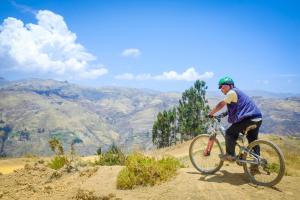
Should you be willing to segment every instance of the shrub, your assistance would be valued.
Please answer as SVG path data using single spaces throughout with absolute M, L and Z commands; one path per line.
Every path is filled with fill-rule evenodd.
M 48 142 L 52 151 L 57 155 L 62 155 L 64 154 L 64 150 L 61 143 L 57 138 L 54 138 L 48 141 Z
M 165 181 L 169 179 L 175 175 L 177 170 L 180 166 L 179 161 L 174 158 L 170 157 L 164 158 L 161 160 L 156 160 L 151 157 L 147 157 L 139 153 L 135 153 L 127 157 L 126 163 L 126 167 L 119 172 L 117 179 L 117 189 L 131 189 L 138 185 L 146 186 L 149 185 L 153 186 L 158 183 Z
M 117 165 L 124 165 L 125 163 L 126 157 L 122 151 L 114 144 L 112 144 L 109 149 L 106 153 L 102 154 L 99 155 L 99 159 L 95 161 L 95 164 L 98 165 L 104 165 L 108 166 Z
M 66 157 L 64 156 L 60 156 L 56 155 L 48 164 L 49 167 L 53 169 L 57 170 L 63 167 L 68 161 Z
M 268 165 L 268 168 L 271 173 L 273 172 L 278 174 L 280 171 L 280 165 L 276 163 L 272 163 Z
M 95 192 L 93 191 L 89 191 L 81 189 L 80 188 L 77 192 L 77 193 L 75 197 L 76 200 L 96 200 L 101 199 L 93 193 Z
M 101 147 L 100 146 L 97 150 L 96 154 L 99 155 L 101 155 L 102 151 Z
M 80 200 L 107 200 L 120 199 L 118 198 L 117 198 L 115 194 L 111 193 L 106 196 L 98 196 L 94 194 L 96 192 L 82 189 L 78 189 L 77 193 L 75 197 L 73 197 L 73 199 Z

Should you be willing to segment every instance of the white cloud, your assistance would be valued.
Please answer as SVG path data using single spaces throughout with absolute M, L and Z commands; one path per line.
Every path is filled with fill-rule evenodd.
M 165 72 L 161 75 L 156 76 L 153 78 L 160 80 L 177 80 L 190 81 L 194 81 L 198 79 L 205 79 L 212 78 L 214 74 L 212 73 L 214 72 L 205 72 L 204 74 L 200 74 L 193 68 L 189 68 L 181 74 L 176 73 L 178 72 L 173 71 Z
M 107 70 L 103 66 L 96 69 L 90 69 L 91 65 L 91 62 L 96 60 L 95 56 L 86 51 L 86 49 L 80 44 L 76 42 L 76 34 L 71 32 L 68 28 L 62 16 L 59 15 L 47 10 L 41 10 L 36 14 L 37 24 L 25 24 L 20 20 L 10 17 L 6 18 L 0 28 L 0 57 L 1 61 L 0 66 L 4 68 L 11 68 L 18 70 L 33 72 L 49 72 L 60 75 L 71 75 L 75 77 L 95 78 L 96 76 L 100 76 L 107 73 Z
M 87 71 L 85 71 L 82 73 L 80 75 L 81 78 L 91 79 L 95 79 L 108 73 L 108 70 L 104 68 L 100 68 L 96 69 L 92 69 Z
M 131 49 L 125 49 L 121 54 L 121 56 L 126 57 L 130 57 L 137 58 L 141 55 L 141 51 L 139 49 L 133 48 L 129 48 Z
M 200 74 L 193 68 L 188 68 L 187 70 L 180 74 L 179 74 L 175 71 L 164 72 L 160 75 L 142 74 L 134 75 L 130 73 L 127 73 L 120 75 L 115 76 L 116 79 L 131 80 L 168 80 L 187 81 L 194 81 L 198 79 L 200 79 L 200 80 L 212 78 L 214 76 L 213 72 L 206 72 L 202 74 Z

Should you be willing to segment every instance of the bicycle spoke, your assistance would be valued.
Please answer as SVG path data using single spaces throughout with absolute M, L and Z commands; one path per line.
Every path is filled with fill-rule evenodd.
M 220 145 L 218 141 L 215 141 L 211 148 L 210 153 L 208 150 L 211 144 L 209 144 L 209 137 L 206 135 L 202 135 L 202 136 L 195 138 L 190 147 L 190 155 L 191 161 L 194 166 L 198 171 L 206 173 L 213 173 L 218 170 L 221 166 L 222 164 L 219 157 L 219 154 L 221 154 L 221 150 L 219 145 Z
M 246 171 L 253 181 L 258 184 L 265 185 L 273 185 L 279 182 L 283 175 L 285 167 L 283 157 L 278 149 L 269 142 L 265 141 L 261 141 L 259 142 L 255 142 L 258 144 L 250 146 L 251 146 L 251 149 L 250 154 L 248 151 L 247 157 L 244 159 L 248 161 L 253 160 L 251 161 L 256 160 L 257 165 L 252 163 L 252 164 L 247 162 L 245 165 L 246 169 Z

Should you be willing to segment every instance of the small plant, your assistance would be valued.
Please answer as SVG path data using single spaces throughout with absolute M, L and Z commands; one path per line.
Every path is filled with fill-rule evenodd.
M 53 169 L 57 170 L 63 167 L 68 161 L 66 157 L 64 156 L 58 156 L 56 155 L 48 164 L 49 167 Z
M 123 152 L 122 152 L 120 148 L 119 148 L 114 144 L 112 144 L 107 152 L 99 155 L 99 159 L 95 161 L 95 164 L 98 165 L 112 166 L 113 165 L 124 165 L 125 163 L 126 157 Z
M 98 196 L 94 194 L 96 192 L 82 189 L 78 189 L 77 193 L 75 197 L 72 199 L 81 200 L 116 200 L 120 198 L 117 198 L 115 194 L 111 193 L 106 196 Z
M 102 153 L 102 150 L 100 146 L 97 150 L 96 154 L 99 155 L 103 154 Z
M 63 147 L 61 143 L 57 138 L 51 138 L 53 139 L 49 140 L 49 144 L 51 149 L 56 155 L 50 162 L 48 165 L 50 167 L 57 170 L 65 166 L 65 168 L 69 173 L 72 169 L 76 168 L 75 169 L 77 168 L 76 164 L 78 164 L 76 160 L 75 144 L 78 144 L 83 142 L 80 138 L 76 137 L 76 138 L 72 140 L 70 153 L 68 156 L 66 155 L 65 154 Z M 80 160 L 77 161 L 80 162 Z
M 57 138 L 54 138 L 50 140 L 49 143 L 51 150 L 57 155 L 64 155 L 64 150 L 61 143 L 60 142 Z
M 77 192 L 76 196 L 75 197 L 76 200 L 98 200 L 101 198 L 97 196 L 94 193 L 94 191 L 89 191 L 81 189 L 80 188 Z
M 158 183 L 168 180 L 175 175 L 178 168 L 180 168 L 180 163 L 177 159 L 170 157 L 164 158 L 161 160 L 157 160 L 151 157 L 145 156 L 139 153 L 135 153 L 127 157 L 126 163 L 126 167 L 119 172 L 117 179 L 117 189 L 133 189 L 135 186 L 140 185 L 145 186 L 150 185 L 152 186 Z
M 49 167 L 53 169 L 57 170 L 65 166 L 66 165 L 70 166 L 70 162 L 64 154 L 64 150 L 62 146 L 62 145 L 58 139 L 54 138 L 50 140 L 49 143 L 51 149 L 56 155 L 48 164 Z
M 272 163 L 267 166 L 270 173 L 271 172 L 272 173 L 273 172 L 278 174 L 280 171 L 280 165 L 276 163 Z

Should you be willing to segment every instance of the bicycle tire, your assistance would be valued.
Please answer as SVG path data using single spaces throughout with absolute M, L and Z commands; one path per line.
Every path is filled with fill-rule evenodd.
M 202 134 L 194 138 L 190 145 L 189 150 L 189 157 L 192 164 L 199 172 L 206 174 L 212 174 L 216 172 L 222 167 L 223 163 L 223 161 L 219 158 L 219 154 L 223 154 L 223 150 L 217 138 L 214 139 L 214 144 L 213 155 L 205 156 L 203 154 L 203 150 L 205 149 L 210 137 L 208 134 Z M 204 164 L 208 164 L 207 160 L 211 158 L 211 159 L 213 159 L 214 164 L 211 168 L 205 167 L 204 168 Z M 200 140 L 204 143 L 200 146 L 196 146 L 198 145 L 197 143 L 201 141 Z M 203 157 L 203 162 L 201 161 L 197 161 L 196 156 L 197 155 L 198 160 Z
M 275 174 L 275 178 L 270 181 L 266 182 L 259 181 L 257 176 L 256 178 L 256 174 L 252 174 L 251 170 L 248 167 L 247 163 L 244 163 L 243 166 L 245 172 L 250 179 L 251 182 L 258 185 L 267 186 L 271 187 L 279 183 L 283 177 L 285 173 L 285 160 L 283 154 L 279 148 L 278 147 L 278 146 L 271 142 L 266 140 L 255 140 L 248 145 L 248 150 L 250 150 L 253 148 L 257 145 L 259 145 L 260 149 L 260 153 L 261 152 L 265 150 L 267 146 L 275 152 L 276 156 L 273 156 L 272 159 L 266 160 L 266 165 L 270 166 L 269 168 L 271 169 L 271 167 L 274 163 L 267 163 L 271 160 L 274 159 L 279 161 L 279 165 L 275 164 L 276 168 L 272 174 Z M 243 155 L 243 159 L 246 160 L 247 156 L 247 152 Z M 270 174 L 265 174 L 261 176 L 270 176 Z M 262 146 L 265 145 L 264 149 L 263 150 Z M 266 154 L 270 154 L 270 158 L 272 153 L 268 153 Z M 261 155 L 262 158 L 264 158 L 264 155 Z M 260 175 L 259 171 L 258 176 Z M 270 173 L 271 170 L 268 172 Z M 264 167 L 267 168 L 266 166 Z

